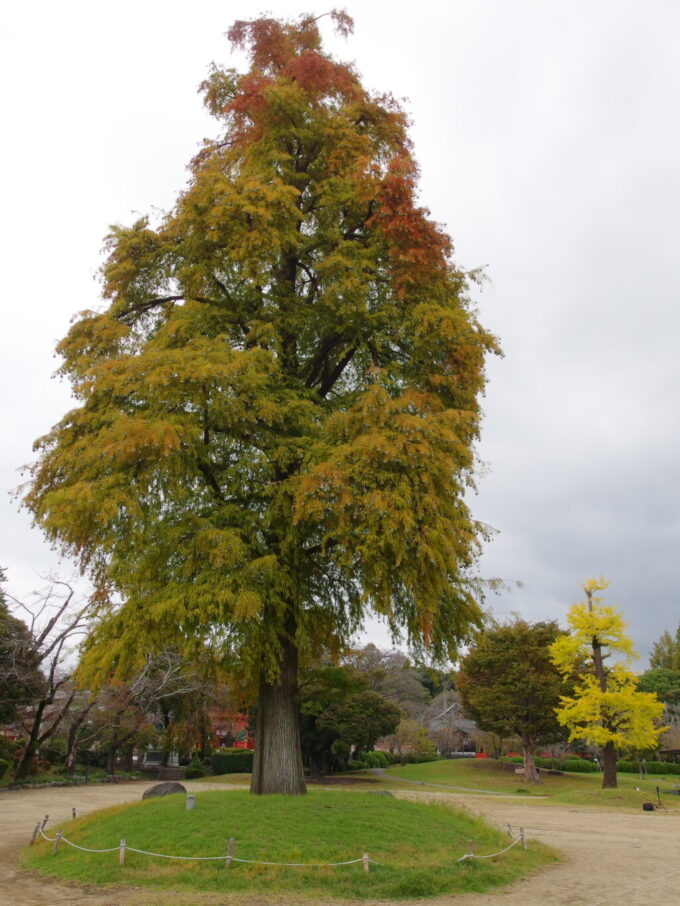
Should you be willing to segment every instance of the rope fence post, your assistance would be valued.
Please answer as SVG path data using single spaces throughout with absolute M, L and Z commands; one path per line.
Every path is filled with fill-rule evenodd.
M 53 844 L 52 855 L 56 854 L 58 850 L 59 844 L 61 840 L 62 834 L 61 830 L 58 830 L 56 833 Z
M 526 851 L 527 849 L 527 845 L 525 835 L 524 828 L 520 828 L 520 837 L 521 841 L 522 849 Z
M 44 818 L 41 825 L 41 829 L 45 830 L 44 829 L 49 819 L 49 815 L 45 814 Z
M 368 853 L 363 853 L 362 859 L 363 863 L 363 868 L 365 872 L 369 872 L 369 857 Z
M 72 809 L 72 819 L 74 820 L 76 819 L 77 811 L 77 810 L 74 806 Z
M 506 826 L 508 834 L 511 838 L 513 835 L 511 825 L 508 823 Z
M 233 858 L 234 838 L 230 838 L 228 844 L 227 854 L 225 862 L 226 869 L 231 869 L 233 864 Z
M 123 837 L 120 842 L 119 849 L 119 865 L 122 866 L 125 864 L 125 860 L 126 842 Z
M 34 845 L 37 836 L 41 828 L 40 823 L 41 822 L 37 822 L 34 827 L 29 846 L 30 845 Z
M 467 855 L 470 856 L 474 856 L 474 842 L 472 839 L 468 839 L 467 844 Z

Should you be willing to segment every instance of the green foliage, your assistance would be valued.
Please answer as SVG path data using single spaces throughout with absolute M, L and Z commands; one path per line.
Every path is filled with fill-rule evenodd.
M 253 757 L 253 750 L 231 748 L 233 749 L 216 750 L 211 757 L 211 767 L 213 774 L 218 775 L 229 773 L 249 773 L 252 771 Z
M 186 769 L 185 774 L 185 779 L 196 779 L 205 776 L 204 766 L 199 757 L 195 755 Z
M 208 641 L 239 670 L 243 682 L 279 677 L 282 637 L 291 633 L 299 650 L 341 649 L 371 608 L 384 616 L 393 633 L 405 627 L 410 643 L 444 658 L 481 622 L 477 585 L 470 577 L 484 530 L 470 515 L 464 496 L 473 481 L 486 353 L 497 352 L 496 340 L 478 324 L 468 299 L 468 277 L 453 264 L 451 240 L 416 202 L 417 167 L 411 155 L 404 114 L 388 96 L 369 94 L 352 69 L 323 53 L 316 23 L 309 17 L 290 24 L 261 19 L 237 25 L 230 34 L 250 55 L 252 68 L 244 74 L 214 66 L 202 89 L 207 107 L 220 123 L 221 135 L 206 144 L 192 163 L 190 183 L 170 212 L 153 225 L 147 217 L 111 230 L 103 273 L 105 308 L 81 313 L 57 349 L 78 404 L 40 441 L 25 502 L 49 538 L 79 561 L 94 579 L 99 616 L 82 672 L 92 682 L 130 671 L 140 653 L 172 644 L 189 650 Z
M 4 758 L 0 758 L 0 781 L 4 777 L 10 765 L 10 761 Z
M 370 768 L 387 768 L 391 763 L 387 753 L 375 750 L 377 751 L 367 751 L 363 753 L 362 758 Z
M 600 771 L 598 764 L 593 760 L 569 757 L 553 759 L 536 756 L 535 761 L 537 767 L 547 769 L 554 769 L 567 772 L 584 773 L 595 773 Z M 501 759 L 501 761 L 516 764 L 522 764 L 524 760 L 521 756 L 509 756 Z
M 431 751 L 412 752 L 404 752 L 400 754 L 395 753 L 393 763 L 402 765 L 409 764 L 420 764 L 433 762 L 438 760 L 436 755 L 437 754 Z
M 660 637 L 654 644 L 650 658 L 650 667 L 652 670 L 657 669 L 665 669 L 675 671 L 680 671 L 680 625 L 678 625 L 674 636 L 668 631 L 664 631 Z
M 361 752 L 372 747 L 379 737 L 394 732 L 402 716 L 398 707 L 378 693 L 367 690 L 356 694 L 342 703 L 331 704 L 317 719 L 319 727 L 333 730 L 341 741 Z
M 680 703 L 680 670 L 659 667 L 645 672 L 638 677 L 637 683 L 638 689 L 642 692 L 654 693 L 660 701 L 675 704 Z
M 512 623 L 495 625 L 480 634 L 475 644 L 462 661 L 456 686 L 467 712 L 481 728 L 503 736 L 518 735 L 532 752 L 537 744 L 557 741 L 564 736 L 555 716 L 555 709 L 566 690 L 564 682 L 550 660 L 550 647 L 561 634 L 556 622 L 539 622 L 532 624 L 516 618 Z

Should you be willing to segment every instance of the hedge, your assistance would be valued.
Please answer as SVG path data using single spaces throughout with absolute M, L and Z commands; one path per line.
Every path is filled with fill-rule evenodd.
M 211 760 L 211 767 L 214 774 L 218 775 L 230 773 L 252 773 L 253 751 L 245 749 L 223 749 L 213 753 Z
M 555 769 L 567 772 L 593 773 L 601 770 L 595 761 L 579 758 L 554 759 L 537 756 L 535 762 L 537 767 L 549 769 Z M 669 762 L 646 761 L 646 769 L 648 774 L 665 775 L 680 775 L 680 764 Z M 640 763 L 636 761 L 618 760 L 617 765 L 617 772 L 624 773 L 639 773 Z M 509 763 L 524 764 L 521 756 L 503 757 L 502 760 Z

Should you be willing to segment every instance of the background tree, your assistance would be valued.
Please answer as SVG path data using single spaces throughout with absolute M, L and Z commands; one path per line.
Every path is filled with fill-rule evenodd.
M 346 769 L 352 743 L 341 738 L 341 729 L 329 718 L 329 709 L 338 706 L 343 706 L 355 695 L 367 689 L 367 677 L 349 665 L 336 666 L 325 665 L 305 671 L 300 688 L 301 702 L 301 737 L 303 761 L 309 769 L 312 779 L 317 780 L 334 771 Z
M 512 734 L 520 737 L 524 762 L 525 779 L 533 784 L 539 782 L 539 774 L 534 761 L 535 749 L 541 743 L 553 742 L 563 736 L 564 732 L 556 718 L 555 711 L 566 688 L 562 677 L 551 661 L 549 648 L 561 634 L 556 622 L 539 622 L 532 624 L 517 618 L 513 622 L 494 626 L 480 634 L 474 645 L 462 660 L 456 685 L 467 714 L 475 720 L 481 729 L 493 732 L 502 737 Z
M 34 639 L 26 623 L 12 614 L 8 607 L 3 588 L 5 577 L 4 571 L 0 569 L 0 724 L 13 724 L 18 720 L 21 710 L 33 701 L 42 693 L 45 683 L 44 678 L 39 668 L 39 657 L 35 650 Z
M 666 668 L 657 668 L 646 671 L 639 676 L 637 682 L 638 689 L 643 692 L 654 693 L 660 701 L 669 704 L 676 705 L 680 704 L 680 671 Z
M 436 747 L 433 742 L 426 727 L 412 719 L 404 718 L 399 723 L 394 733 L 386 738 L 391 752 L 395 752 L 403 758 L 409 753 L 424 756 L 429 756 L 432 760 L 436 759 Z
M 676 671 L 680 670 L 680 624 L 673 636 L 668 630 L 664 631 L 658 640 L 654 643 L 650 657 L 650 668 L 655 669 L 661 668 Z
M 402 717 L 401 709 L 378 693 L 370 690 L 366 690 L 353 695 L 341 703 L 332 703 L 317 719 L 317 724 L 320 728 L 334 731 L 345 746 L 348 755 L 352 755 L 353 759 L 360 760 L 363 752 L 372 749 L 379 738 L 394 733 Z
M 564 697 L 557 716 L 561 724 L 569 729 L 571 740 L 583 740 L 602 749 L 603 761 L 603 788 L 617 787 L 616 750 L 622 748 L 645 750 L 655 747 L 661 729 L 654 725 L 664 711 L 655 694 L 638 691 L 637 679 L 628 666 L 636 656 L 632 641 L 626 634 L 626 626 L 619 612 L 602 603 L 602 598 L 593 594 L 607 587 L 609 583 L 601 577 L 589 580 L 583 585 L 587 601 L 574 604 L 566 617 L 572 631 L 556 640 L 551 649 L 552 660 L 558 670 L 575 684 L 573 695 Z M 608 667 L 605 662 L 612 654 L 621 659 Z
M 395 636 L 404 628 L 410 645 L 445 659 L 482 619 L 472 572 L 484 528 L 472 518 L 463 496 L 473 482 L 485 354 L 498 349 L 469 308 L 467 276 L 452 263 L 452 241 L 416 202 L 417 168 L 411 153 L 404 114 L 391 97 L 366 92 L 353 69 L 323 53 L 317 19 L 305 15 L 293 23 L 264 18 L 234 24 L 228 38 L 249 55 L 250 68 L 244 75 L 215 65 L 203 86 L 205 103 L 223 131 L 196 155 L 188 187 L 165 218 L 112 228 L 103 275 L 106 310 L 83 312 L 57 349 L 79 405 L 36 444 L 39 452 L 25 501 L 46 533 L 90 571 L 99 617 L 84 667 L 89 684 L 134 673 L 145 652 L 173 644 L 186 651 L 207 645 L 238 669 L 241 684 L 256 690 L 259 712 L 251 792 L 305 792 L 300 745 L 297 683 L 299 656 L 311 657 L 327 646 L 339 652 L 370 609 L 384 616 Z M 344 13 L 332 13 L 336 27 L 346 34 L 353 23 Z
M 430 689 L 423 683 L 424 678 L 430 679 L 427 671 L 414 667 L 409 657 L 398 649 L 382 650 L 371 643 L 360 649 L 353 650 L 343 657 L 343 662 L 352 666 L 365 678 L 367 688 L 380 694 L 397 705 L 400 709 L 412 718 L 417 718 L 423 714 L 430 702 Z
M 21 755 L 16 763 L 14 771 L 15 779 L 20 780 L 28 776 L 39 748 L 54 735 L 72 706 L 77 693 L 72 679 L 76 663 L 74 647 L 81 640 L 86 628 L 85 615 L 89 605 L 77 602 L 75 589 L 67 582 L 54 579 L 46 589 L 35 594 L 28 604 L 7 594 L 7 599 L 27 620 L 26 629 L 16 636 L 17 650 L 2 662 L 6 665 L 26 664 L 29 670 L 30 683 L 26 680 L 27 697 L 23 706 L 17 710 L 17 725 L 24 737 Z M 39 674 L 41 680 L 32 684 Z

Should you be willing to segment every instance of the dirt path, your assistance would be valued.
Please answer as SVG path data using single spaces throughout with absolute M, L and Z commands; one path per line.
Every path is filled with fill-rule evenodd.
M 470 895 L 411 901 L 412 906 L 568 906 L 647 906 L 650 902 L 675 903 L 680 882 L 680 867 L 677 863 L 677 838 L 680 831 L 680 814 L 613 811 L 599 809 L 556 807 L 508 798 L 440 793 L 405 792 L 396 794 L 405 798 L 452 801 L 486 817 L 503 827 L 509 823 L 514 830 L 523 825 L 528 836 L 560 850 L 564 861 L 497 894 Z M 16 851 L 29 841 L 33 825 L 47 813 L 58 819 L 67 817 L 74 806 L 84 812 L 142 798 L 144 783 L 49 789 L 8 793 L 0 795 L 0 906 L 195 906 L 237 903 L 258 906 L 293 903 L 289 895 L 284 900 L 278 897 L 230 898 L 208 894 L 160 894 L 137 889 L 103 890 L 46 880 L 16 867 Z M 187 789 L 196 792 L 225 785 L 188 784 Z M 363 906 L 378 906 L 375 902 L 363 901 Z

